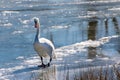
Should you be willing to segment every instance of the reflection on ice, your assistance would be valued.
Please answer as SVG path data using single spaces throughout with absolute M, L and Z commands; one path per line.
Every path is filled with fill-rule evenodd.
M 84 41 L 87 40 L 97 40 L 103 37 L 115 35 L 117 34 L 118 35 L 120 31 L 119 28 L 118 22 L 115 18 L 111 19 L 111 18 L 109 19 L 103 19 L 97 20 L 93 19 L 92 21 L 85 21 L 73 24 L 69 24 L 68 26 L 54 26 L 50 28 L 49 29 L 50 33 L 45 33 L 46 37 L 48 37 L 50 39 L 51 39 L 51 37 L 49 37 L 47 36 L 52 36 L 52 37 L 52 40 L 57 47 L 62 46 L 68 45 L 71 44 L 78 42 Z M 57 36 L 58 34 L 59 36 L 59 37 Z
M 41 73 L 39 73 L 38 79 L 43 80 L 50 80 L 48 79 L 52 80 L 56 80 L 56 73 L 57 75 L 56 70 L 56 66 L 53 66 L 51 67 L 44 70 L 44 68 Z
M 18 80 L 25 80 L 23 79 L 28 80 L 56 80 L 56 73 L 57 75 L 56 71 L 56 67 L 55 66 L 51 66 L 51 67 L 43 69 L 44 68 L 34 67 L 30 67 L 18 70 L 14 71 L 13 74 L 15 74 L 14 77 Z M 24 76 L 25 74 L 25 77 L 20 77 L 23 76 Z M 13 76 L 10 77 L 12 79 Z
M 96 47 L 88 47 L 88 58 L 93 59 L 91 58 L 96 58 L 97 52 L 96 51 Z
M 97 21 L 93 21 L 89 22 L 88 35 L 88 40 L 91 39 L 92 40 L 96 40 L 96 31 L 97 25 Z

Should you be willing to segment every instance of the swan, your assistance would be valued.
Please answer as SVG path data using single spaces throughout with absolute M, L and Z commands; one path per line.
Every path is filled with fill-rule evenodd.
M 39 67 L 44 67 L 48 66 L 49 67 L 53 57 L 55 58 L 55 56 L 54 52 L 55 48 L 52 42 L 49 40 L 45 38 L 40 38 L 40 25 L 39 18 L 34 18 L 34 23 L 35 23 L 34 27 L 36 28 L 36 33 L 33 45 L 34 47 L 34 49 L 40 57 L 41 59 L 42 64 L 40 65 L 37 66 Z M 44 58 L 49 57 L 50 59 L 49 61 L 48 64 L 44 64 L 43 61 L 43 57 L 46 57 Z

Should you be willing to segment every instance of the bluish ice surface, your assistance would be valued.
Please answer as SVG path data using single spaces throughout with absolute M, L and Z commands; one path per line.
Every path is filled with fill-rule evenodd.
M 105 39 L 110 41 L 94 48 L 86 46 L 87 50 L 85 54 L 84 53 L 85 56 L 80 55 L 85 59 L 94 59 L 95 57 L 94 55 L 90 54 L 92 50 L 95 55 L 100 52 L 97 50 L 101 50 L 104 55 L 112 58 L 116 57 L 115 58 L 120 56 L 120 48 L 119 41 L 120 41 L 119 37 L 111 37 L 114 36 L 119 36 L 120 34 L 120 0 L 68 0 L 10 0 L 1 0 L 0 3 L 0 69 L 12 68 L 13 67 L 22 65 L 26 65 L 26 63 L 22 63 L 26 60 L 31 58 L 32 59 L 37 55 L 33 48 L 33 43 L 36 31 L 34 27 L 33 17 L 37 17 L 40 19 L 41 29 L 41 37 L 44 37 L 51 40 L 54 44 L 57 49 L 64 46 L 68 46 L 74 44 L 79 43 L 90 40 L 95 41 L 99 41 L 99 39 L 105 38 Z M 0 77 L 2 74 L 1 72 Z

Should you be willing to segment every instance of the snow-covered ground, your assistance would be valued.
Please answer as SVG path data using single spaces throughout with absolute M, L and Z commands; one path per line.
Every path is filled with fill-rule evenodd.
M 108 52 L 107 50 L 103 48 L 98 48 L 97 50 L 97 47 L 102 47 L 100 46 L 107 44 L 108 42 L 109 44 L 112 39 L 120 38 L 118 37 L 120 36 L 116 35 L 114 36 L 104 37 L 96 41 L 97 40 L 93 41 L 91 40 L 80 42 L 81 43 L 76 43 L 71 45 L 58 48 L 55 51 L 57 58 L 52 61 L 52 63 L 51 67 L 45 68 L 38 68 L 37 65 L 41 64 L 40 59 L 37 55 L 24 59 L 24 57 L 22 56 L 20 56 L 16 59 L 22 60 L 23 58 L 23 61 L 17 66 L 6 68 L 1 68 L 0 71 L 0 80 L 36 80 L 40 78 L 44 80 L 48 79 L 51 80 L 62 80 L 66 79 L 66 77 L 69 73 L 69 77 L 72 78 L 73 78 L 73 76 L 81 71 L 86 70 L 89 68 L 98 68 L 111 66 L 115 64 L 119 64 L 120 62 L 119 57 L 120 59 L 120 57 L 119 53 L 111 49 Z M 89 50 L 87 49 L 92 48 Z M 113 56 L 116 55 L 118 56 Z

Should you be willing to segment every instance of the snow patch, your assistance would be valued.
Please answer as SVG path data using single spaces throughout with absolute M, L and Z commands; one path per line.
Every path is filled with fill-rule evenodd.
M 24 56 L 20 56 L 15 59 L 19 59 L 18 60 L 24 59 Z
M 78 52 L 82 52 L 83 50 L 83 52 L 87 50 L 84 48 L 89 47 L 99 47 L 99 46 L 104 44 L 108 42 L 110 42 L 108 41 L 112 38 L 116 38 L 120 36 L 116 35 L 114 36 L 104 37 L 98 40 L 99 41 L 94 41 L 90 40 L 78 43 L 76 43 L 72 45 L 62 47 L 58 49 L 56 49 L 56 53 L 60 56 L 60 55 L 63 56 L 61 55 L 66 56 L 68 55 L 71 54 Z M 63 55 L 63 53 L 64 53 L 64 54 Z M 67 53 L 68 53 L 68 54 L 67 55 Z
M 3 16 L 7 16 L 7 14 L 16 13 L 18 14 L 20 12 L 16 11 L 11 11 L 7 10 L 9 11 L 4 11 L 2 12 Z
M 22 31 L 18 31 L 20 30 L 12 32 L 12 34 L 20 34 L 24 32 Z
M 7 23 L 2 26 L 9 27 L 13 25 L 14 24 L 10 23 Z
M 21 20 L 19 21 L 23 24 L 27 24 L 31 21 L 29 20 Z
M 50 28 L 57 29 L 64 29 L 62 28 L 66 29 L 69 27 L 67 26 L 53 26 Z

